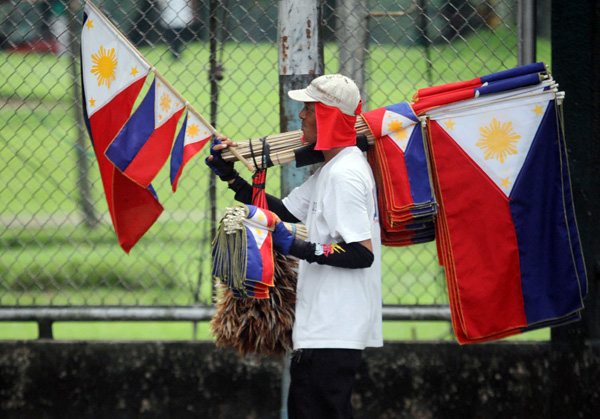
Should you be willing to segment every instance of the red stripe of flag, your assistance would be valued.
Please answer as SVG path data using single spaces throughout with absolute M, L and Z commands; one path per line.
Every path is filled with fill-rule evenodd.
M 104 155 L 107 147 L 127 120 L 137 97 L 144 83 L 145 77 L 135 82 L 118 94 L 106 105 L 94 113 L 89 119 L 90 132 L 99 166 L 104 189 L 113 224 L 122 248 L 129 254 L 130 250 L 152 225 L 163 211 L 162 206 L 151 191 L 124 177 Z
M 430 127 L 432 148 L 435 159 L 437 177 L 446 226 L 445 251 L 453 253 L 451 258 L 444 258 L 446 263 L 454 261 L 452 268 L 447 266 L 455 282 L 449 290 L 460 302 L 460 315 L 464 320 L 465 335 L 472 340 L 507 330 L 527 326 L 520 280 L 518 243 L 507 197 L 496 186 L 436 122 L 432 120 Z
M 147 187 L 165 164 L 170 155 L 173 142 L 178 121 L 185 108 L 182 108 L 170 117 L 169 120 L 162 125 L 153 132 L 123 173 L 127 176 L 141 185 Z

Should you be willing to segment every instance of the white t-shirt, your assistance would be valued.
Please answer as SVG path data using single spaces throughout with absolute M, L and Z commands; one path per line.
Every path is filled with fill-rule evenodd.
M 363 269 L 338 268 L 300 260 L 297 288 L 297 297 L 293 338 L 294 349 L 307 348 L 335 348 L 358 349 L 382 346 L 381 245 L 375 183 L 369 166 L 361 151 L 356 147 L 349 147 L 344 149 L 325 165 L 321 167 L 303 184 L 295 189 L 282 201 L 287 209 L 307 226 L 309 236 L 308 240 L 314 243 L 327 244 L 342 242 L 350 243 L 371 239 L 375 258 L 371 267 Z

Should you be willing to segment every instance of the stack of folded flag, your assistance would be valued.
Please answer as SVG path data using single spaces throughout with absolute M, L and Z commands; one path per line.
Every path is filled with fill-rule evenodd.
M 378 196 L 382 242 L 385 246 L 403 246 L 435 240 L 434 220 L 437 209 L 432 190 L 427 157 L 424 146 L 422 126 L 409 104 L 404 102 L 366 112 L 361 115 L 375 138 L 374 146 L 369 148 L 368 159 L 373 171 L 379 191 Z
M 275 226 L 275 217 L 272 212 L 250 205 L 239 205 L 232 208 L 227 208 L 226 213 L 221 221 L 217 235 L 213 242 L 213 277 L 222 283 L 238 297 L 251 297 L 264 299 L 269 297 L 269 287 L 273 287 L 274 281 L 273 247 L 271 233 Z
M 439 260 L 446 272 L 454 331 L 459 343 L 477 343 L 501 338 L 537 328 L 562 324 L 579 319 L 587 289 L 586 273 L 574 213 L 566 155 L 561 106 L 564 93 L 558 91 L 543 62 L 468 81 L 419 90 L 413 108 L 419 116 L 426 117 L 433 181 L 439 208 L 436 230 Z

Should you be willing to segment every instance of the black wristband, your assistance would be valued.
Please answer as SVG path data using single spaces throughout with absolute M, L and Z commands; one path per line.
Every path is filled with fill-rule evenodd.
M 367 248 L 363 245 L 357 242 L 351 243 L 340 242 L 335 244 L 327 245 L 316 244 L 311 242 L 295 239 L 291 246 L 289 254 L 310 263 L 316 262 L 318 264 L 351 269 L 358 269 L 370 267 L 374 260 L 374 254 Z

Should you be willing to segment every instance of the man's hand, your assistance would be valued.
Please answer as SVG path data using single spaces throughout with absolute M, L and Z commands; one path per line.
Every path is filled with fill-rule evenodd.
M 222 151 L 223 150 L 230 146 L 236 147 L 238 145 L 232 142 L 229 138 L 220 136 L 213 139 L 213 144 L 210 149 L 210 155 L 205 160 L 205 162 L 217 176 L 219 176 L 221 180 L 226 181 L 230 183 L 233 182 L 238 175 L 238 173 L 234 168 L 234 162 L 228 162 L 223 159 L 221 155 Z

